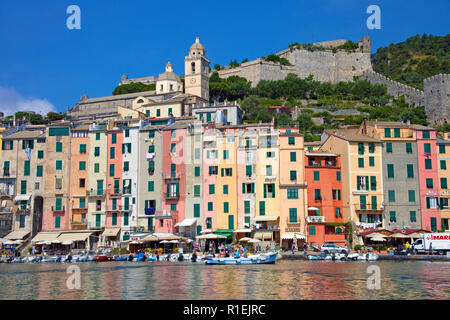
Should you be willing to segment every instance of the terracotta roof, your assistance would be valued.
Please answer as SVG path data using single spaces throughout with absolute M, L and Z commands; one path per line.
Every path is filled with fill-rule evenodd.
M 381 142 L 380 140 L 367 136 L 363 135 L 359 133 L 360 129 L 341 129 L 337 130 L 326 130 L 327 134 L 333 135 L 344 140 L 352 142 Z
M 24 131 L 20 131 L 16 133 L 14 133 L 8 136 L 3 138 L 4 140 L 15 139 L 34 139 L 47 136 L 44 134 L 46 133 L 42 134 L 40 130 L 36 130 L 30 131 L 26 130 Z

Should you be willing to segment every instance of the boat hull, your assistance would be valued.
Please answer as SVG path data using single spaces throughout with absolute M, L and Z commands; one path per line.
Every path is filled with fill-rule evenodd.
M 277 259 L 278 252 L 275 253 L 266 255 L 254 256 L 256 257 L 242 258 L 237 259 L 235 258 L 210 258 L 206 260 L 204 260 L 204 263 L 208 265 L 239 265 L 262 264 L 275 264 L 275 263 Z

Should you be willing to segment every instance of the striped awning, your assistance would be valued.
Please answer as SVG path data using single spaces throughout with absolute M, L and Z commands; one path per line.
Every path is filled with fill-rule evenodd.
M 118 236 L 116 235 L 120 232 L 120 228 L 106 228 L 102 234 L 103 237 L 113 237 Z
M 29 201 L 31 197 L 31 194 L 27 194 L 25 195 L 17 195 L 14 199 L 14 201 Z
M 281 238 L 283 239 L 281 240 L 285 240 L 294 239 L 294 233 L 286 233 L 282 234 Z M 300 239 L 306 239 L 306 237 L 304 235 L 300 234 L 295 234 L 297 240 Z

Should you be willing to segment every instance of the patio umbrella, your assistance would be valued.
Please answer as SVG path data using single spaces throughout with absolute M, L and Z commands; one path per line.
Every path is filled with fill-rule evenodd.
M 316 207 L 315 207 L 310 207 L 309 206 L 308 211 L 316 211 L 320 209 Z
M 18 245 L 22 244 L 23 241 L 21 240 L 16 240 L 12 242 L 14 243 L 12 244 Z
M 63 242 L 62 241 L 62 245 L 71 245 L 73 242 L 74 241 L 68 240 Z
M 58 244 L 62 242 L 59 240 L 54 240 L 50 243 L 54 244 Z
M 203 230 L 199 233 L 203 234 L 207 233 L 211 233 L 213 231 L 210 229 L 207 229 Z
M 150 242 L 159 241 L 159 238 L 153 235 L 148 235 L 150 236 L 147 236 L 139 241 L 143 242 Z
M 135 241 L 131 241 L 130 244 L 138 244 L 141 242 Z
M 168 243 L 178 244 L 180 242 L 177 240 L 170 240 L 172 241 L 168 241 Z
M 161 243 L 166 244 L 164 243 L 169 243 L 171 242 L 167 240 L 163 240 L 159 243 Z
M 366 236 L 368 238 L 375 238 L 373 237 L 382 238 L 386 238 L 386 236 L 380 233 L 379 233 L 376 232 L 372 233 Z
M 226 239 L 226 236 L 224 236 L 216 234 L 205 234 L 207 235 L 198 236 L 195 238 L 200 239 L 212 240 L 217 239 Z
M 385 237 L 372 237 L 371 240 L 372 241 L 380 242 L 387 241 Z
M 256 239 L 251 239 L 247 242 L 250 243 L 255 243 L 262 242 L 260 240 Z
M 45 240 L 47 241 L 42 241 L 35 243 L 38 245 L 50 245 L 51 243 L 51 241 Z
M 240 242 L 246 242 L 251 240 L 253 238 L 246 237 L 244 237 L 238 240 Z
M 400 233 L 395 233 L 391 235 L 388 237 L 397 238 L 408 238 L 410 237 Z

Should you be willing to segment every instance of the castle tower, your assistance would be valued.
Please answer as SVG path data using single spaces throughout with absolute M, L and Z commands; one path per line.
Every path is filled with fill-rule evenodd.
M 205 56 L 205 50 L 203 46 L 199 41 L 199 37 L 196 37 L 195 43 L 190 47 L 189 52 L 189 56 L 185 56 L 185 93 L 197 96 L 209 101 L 209 60 Z

